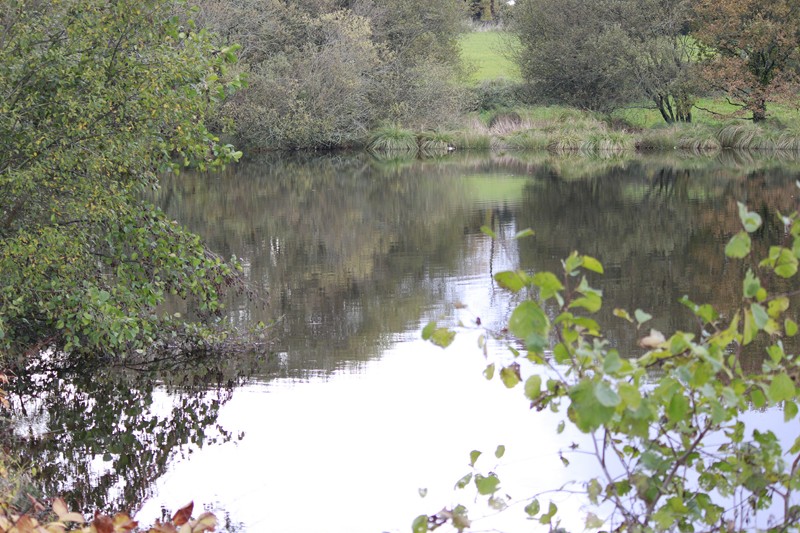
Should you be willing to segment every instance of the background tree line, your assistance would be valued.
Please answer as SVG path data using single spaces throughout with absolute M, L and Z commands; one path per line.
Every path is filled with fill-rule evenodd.
M 305 0 L 294 2 L 278 0 L 243 0 L 236 2 L 217 0 L 200 0 L 197 18 L 200 25 L 211 28 L 228 40 L 242 45 L 240 69 L 247 74 L 249 87 L 226 103 L 221 110 L 221 118 L 231 123 L 238 139 L 248 145 L 263 148 L 307 148 L 347 146 L 364 139 L 369 130 L 382 122 L 397 122 L 419 129 L 450 124 L 458 116 L 465 97 L 465 90 L 460 80 L 462 73 L 457 40 L 467 16 L 467 4 L 450 0 Z
M 594 3 L 575 0 L 519 0 L 513 8 L 512 29 L 520 44 L 515 53 L 528 93 L 529 101 L 566 104 L 590 110 L 606 111 L 648 100 L 668 123 L 691 121 L 691 109 L 699 95 L 715 94 L 723 96 L 755 122 L 766 119 L 766 102 L 796 98 L 800 69 L 800 4 L 791 0 L 728 0 L 721 2 L 706 0 L 600 0 Z

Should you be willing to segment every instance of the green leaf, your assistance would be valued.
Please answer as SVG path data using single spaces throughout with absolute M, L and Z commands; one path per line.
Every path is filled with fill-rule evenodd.
M 532 229 L 528 228 L 525 229 L 518 232 L 517 232 L 514 238 L 517 239 L 533 236 L 535 235 L 535 233 Z
M 412 523 L 412 533 L 428 533 L 428 515 L 420 515 L 414 519 Z
M 485 378 L 488 380 L 490 380 L 493 378 L 495 370 L 495 365 L 496 364 L 492 363 L 485 368 L 483 373 Z
M 492 474 L 485 476 L 478 474 L 475 477 L 475 485 L 480 495 L 490 495 L 497 491 L 499 486 L 500 480 L 496 475 Z
M 477 450 L 474 450 L 470 452 L 470 461 L 469 465 L 474 467 L 476 462 L 482 453 L 483 452 L 481 452 Z
M 557 506 L 552 502 L 549 503 L 549 508 L 547 513 L 541 516 L 539 522 L 542 524 L 550 524 L 552 520 L 555 516 L 557 512 Z
M 473 474 L 472 473 L 468 473 L 457 481 L 455 488 L 460 489 L 464 489 L 469 483 L 472 479 Z
M 639 325 L 640 325 L 652 319 L 652 315 L 649 314 L 645 312 L 640 309 L 636 309 L 635 313 L 634 314 L 635 318 Z
M 751 305 L 750 309 L 752 313 L 755 326 L 760 330 L 764 328 L 769 320 L 769 316 L 767 312 L 764 307 L 759 304 L 755 303 Z
M 595 392 L 595 386 L 593 382 L 589 380 L 583 380 L 569 390 L 569 396 L 571 400 L 571 410 L 576 426 L 582 431 L 587 433 L 596 430 L 611 419 L 615 410 L 614 406 L 608 406 L 599 402 Z M 611 395 L 605 397 L 609 403 L 613 403 L 614 399 Z
M 603 362 L 603 371 L 608 374 L 614 374 L 623 367 L 623 363 L 617 351 L 610 351 L 606 356 Z
M 436 329 L 436 322 L 432 321 L 431 321 L 423 328 L 422 332 L 422 336 L 423 340 L 430 340 L 431 337 L 433 333 Z
M 629 410 L 634 411 L 638 410 L 642 402 L 642 397 L 638 388 L 629 383 L 620 383 L 618 392 L 622 401 L 623 401 Z
M 453 341 L 456 335 L 454 331 L 449 330 L 446 328 L 439 328 L 434 330 L 430 337 L 432 343 L 443 348 L 445 348 L 450 345 Z
M 541 376 L 534 374 L 529 377 L 525 382 L 524 391 L 526 398 L 532 401 L 536 400 L 540 397 L 541 393 L 541 388 L 542 380 Z
M 485 225 L 480 226 L 480 231 L 486 235 L 494 239 L 498 238 L 497 237 L 496 233 L 489 227 Z
M 508 328 L 511 333 L 525 342 L 529 349 L 535 349 L 545 342 L 549 332 L 550 323 L 547 316 L 538 304 L 532 301 L 524 301 L 513 311 L 508 323 Z
M 779 252 L 774 263 L 774 270 L 777 275 L 784 278 L 788 278 L 794 276 L 798 270 L 798 259 L 794 255 L 791 250 L 785 248 L 779 247 Z
M 595 514 L 590 512 L 586 515 L 585 526 L 586 529 L 597 529 L 602 527 L 606 523 Z
M 584 296 L 576 299 L 568 307 L 582 307 L 591 312 L 596 312 L 602 307 L 602 291 L 590 287 L 585 277 L 584 277 L 579 285 L 575 290 Z
M 778 319 L 781 314 L 789 308 L 790 303 L 788 298 L 784 296 L 779 297 L 775 298 L 768 303 L 768 314 L 771 318 Z
M 752 309 L 747 309 L 745 312 L 744 322 L 743 337 L 742 341 L 743 345 L 747 345 L 751 343 L 758 331 L 758 328 L 755 323 L 752 313 Z
M 680 391 L 673 394 L 666 409 L 666 413 L 669 419 L 674 423 L 676 423 L 685 420 L 690 408 L 688 398 Z
M 788 318 L 786 318 L 784 325 L 786 334 L 790 337 L 795 336 L 798 331 L 798 326 L 796 322 Z
M 528 275 L 523 272 L 504 271 L 496 274 L 494 278 L 500 286 L 516 293 L 528 285 L 530 281 Z
M 583 261 L 582 267 L 586 269 L 600 274 L 604 274 L 604 270 L 602 264 L 596 259 L 590 256 L 582 255 Z
M 788 400 L 793 400 L 795 396 L 796 392 L 795 386 L 791 378 L 787 375 L 786 371 L 781 373 L 774 375 L 767 392 L 768 396 L 773 403 L 777 403 Z
M 798 413 L 798 408 L 797 404 L 793 401 L 785 401 L 783 406 L 784 416 L 784 421 L 788 422 L 794 418 Z
M 617 317 L 622 318 L 630 322 L 633 322 L 633 319 L 626 310 L 618 308 L 613 309 L 613 315 Z
M 512 388 L 516 386 L 521 380 L 520 373 L 520 367 L 518 363 L 512 363 L 511 365 L 504 367 L 500 371 L 500 378 L 504 385 L 508 388 Z
M 766 398 L 763 392 L 760 388 L 754 388 L 751 392 L 751 399 L 755 407 L 760 409 L 766 405 Z
M 558 364 L 563 364 L 570 360 L 570 353 L 567 347 L 563 343 L 559 343 L 554 347 L 553 354 L 554 358 Z
M 505 446 L 503 445 L 498 445 L 495 451 L 495 457 L 499 459 L 502 458 L 505 452 Z
M 608 383 L 604 381 L 599 381 L 594 388 L 594 393 L 597 400 L 601 405 L 608 407 L 615 407 L 620 404 L 621 400 L 618 394 L 612 389 Z
M 590 312 L 595 312 L 599 310 L 602 306 L 602 299 L 597 293 L 592 293 L 585 296 L 573 300 L 569 306 L 571 308 L 577 307 L 581 307 L 585 309 Z
M 533 517 L 540 512 L 540 505 L 538 500 L 534 499 L 526 506 L 525 506 L 524 510 L 529 516 Z
M 533 284 L 540 288 L 540 297 L 545 300 L 546 300 L 554 296 L 564 289 L 564 287 L 559 279 L 553 274 L 549 272 L 539 272 L 533 276 Z
M 744 232 L 739 232 L 738 234 L 734 235 L 725 247 L 725 254 L 727 257 L 738 258 L 744 258 L 750 253 L 751 247 L 751 240 L 749 235 Z
M 762 217 L 756 213 L 748 211 L 746 205 L 740 202 L 737 202 L 740 219 L 744 228 L 748 233 L 752 233 L 760 227 L 762 223 Z

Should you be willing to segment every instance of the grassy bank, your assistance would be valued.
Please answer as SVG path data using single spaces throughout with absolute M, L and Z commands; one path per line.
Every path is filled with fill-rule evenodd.
M 552 106 L 534 106 L 473 114 L 465 120 L 463 127 L 457 130 L 416 132 L 395 126 L 375 130 L 368 147 L 375 152 L 418 152 L 424 155 L 435 155 L 455 150 L 498 150 L 503 151 L 534 150 L 560 154 L 573 153 L 608 155 L 633 152 L 680 150 L 695 153 L 711 153 L 725 149 L 788 152 L 800 153 L 800 129 L 774 120 L 759 124 L 738 120 L 698 122 L 689 124 L 659 125 L 645 128 L 619 119 L 566 107 Z
M 736 108 L 724 101 L 706 98 L 698 100 L 693 111 L 693 123 L 667 125 L 656 110 L 647 108 L 646 104 L 618 110 L 609 116 L 562 106 L 527 106 L 521 104 L 514 89 L 520 83 L 520 74 L 506 52 L 513 44 L 512 35 L 501 31 L 475 31 L 461 38 L 462 58 L 471 71 L 468 83 L 474 92 L 477 111 L 469 114 L 457 130 L 414 132 L 394 126 L 378 129 L 370 136 L 369 147 L 376 152 L 415 151 L 429 156 L 455 150 L 534 150 L 555 153 L 581 153 L 607 155 L 638 151 L 682 151 L 706 153 L 727 149 L 790 152 L 800 153 L 800 109 L 796 106 L 772 104 L 768 106 L 768 120 L 758 125 L 735 117 Z

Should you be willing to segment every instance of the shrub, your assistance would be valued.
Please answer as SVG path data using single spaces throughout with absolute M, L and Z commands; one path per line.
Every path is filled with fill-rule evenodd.
M 488 111 L 498 109 L 505 109 L 512 108 L 526 104 L 526 94 L 524 86 L 521 83 L 503 78 L 499 79 L 481 81 L 477 86 L 472 89 L 471 99 L 472 101 L 471 110 L 476 111 Z
M 767 528 L 771 531 L 797 530 L 800 514 L 797 495 L 800 490 L 800 438 L 796 423 L 785 426 L 791 433 L 788 442 L 777 437 L 777 428 L 759 428 L 747 412 L 779 408 L 787 424 L 798 417 L 800 359 L 785 343 L 800 331 L 789 310 L 793 293 L 787 282 L 797 276 L 800 251 L 800 214 L 780 215 L 787 241 L 770 247 L 765 257 L 757 257 L 751 238 L 762 227 L 762 217 L 740 203 L 738 208 L 742 229 L 728 241 L 724 252 L 731 262 L 744 261 L 741 301 L 727 314 L 684 297 L 681 302 L 697 320 L 697 331 L 667 335 L 646 326 L 652 317 L 645 311 L 615 309 L 614 314 L 637 330 L 642 354 L 623 354 L 603 337 L 601 326 L 591 317 L 603 306 L 602 293 L 591 287 L 587 276 L 603 274 L 603 266 L 593 257 L 573 253 L 562 261 L 562 273 L 507 271 L 493 276 L 499 287 L 528 296 L 511 313 L 506 329 L 498 333 L 485 330 L 481 345 L 491 335 L 509 346 L 510 358 L 491 359 L 484 373 L 488 380 L 497 375 L 505 388 L 521 390 L 520 398 L 538 412 L 547 408 L 561 417 L 554 431 L 559 434 L 569 425 L 588 437 L 572 445 L 575 452 L 593 458 L 597 468 L 580 484 L 571 484 L 569 492 L 584 494 L 585 528 L 621 531 L 743 531 Z M 471 470 L 455 484 L 460 489 L 472 484 L 494 509 L 505 509 L 513 500 L 500 489 L 501 477 L 476 463 L 482 452 L 470 453 Z M 526 517 L 557 530 L 560 522 L 558 505 L 549 494 L 565 491 L 564 487 L 525 497 Z M 416 532 L 429 531 L 448 521 L 459 531 L 470 527 L 467 508 L 460 505 L 431 516 L 418 516 L 411 528 Z M 454 333 L 431 322 L 423 329 L 422 336 L 443 347 L 452 342 Z M 501 458 L 506 448 L 499 445 L 494 455 Z M 747 365 L 749 355 L 761 365 Z M 559 456 L 569 466 L 568 451 Z M 534 233 L 529 230 L 518 233 L 518 237 Z

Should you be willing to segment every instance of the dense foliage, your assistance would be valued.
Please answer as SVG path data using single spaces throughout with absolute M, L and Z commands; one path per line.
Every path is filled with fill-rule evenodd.
M 587 109 L 606 111 L 648 100 L 668 123 L 691 121 L 691 110 L 698 94 L 724 95 L 755 122 L 765 120 L 767 102 L 796 98 L 798 83 L 798 39 L 800 35 L 800 19 L 796 2 L 782 0 L 684 1 L 649 0 L 642 2 L 627 0 L 607 0 L 589 3 L 576 1 L 522 0 L 515 5 L 512 29 L 521 41 L 517 61 L 536 101 L 563 103 Z
M 0 9 L 0 303 L 0 347 L 9 354 L 31 353 L 48 345 L 94 355 L 144 350 L 169 333 L 169 320 L 158 318 L 154 309 L 169 293 L 198 298 L 203 309 L 211 313 L 219 308 L 219 291 L 235 279 L 232 267 L 208 251 L 199 240 L 139 197 L 143 189 L 157 185 L 157 173 L 191 164 L 218 166 L 241 155 L 222 143 L 203 124 L 208 113 L 239 81 L 221 84 L 228 64 L 235 60 L 234 49 L 215 46 L 210 34 L 177 15 L 183 6 L 164 0 L 106 2 L 101 0 L 67 0 L 60 2 L 32 0 L 3 3 Z
M 460 60 L 456 42 L 466 15 L 466 5 L 448 0 L 404 0 L 335 2 L 328 0 L 311 0 L 289 3 L 276 0 L 250 0 L 234 3 L 215 0 L 201 0 L 200 20 L 231 40 L 243 44 L 241 68 L 248 76 L 249 86 L 222 108 L 221 117 L 232 122 L 239 141 L 257 148 L 325 148 L 347 146 L 364 140 L 369 130 L 384 121 L 402 123 L 421 128 L 450 123 L 463 107 L 463 90 L 457 82 L 460 74 Z
M 761 256 L 753 238 L 762 227 L 763 218 L 740 203 L 738 209 L 742 229 L 731 238 L 724 251 L 731 262 L 744 261 L 740 306 L 725 314 L 706 303 L 696 303 L 684 296 L 682 303 L 697 320 L 697 332 L 679 331 L 669 336 L 644 326 L 652 317 L 640 308 L 632 313 L 616 308 L 614 314 L 639 330 L 642 355 L 621 353 L 603 334 L 599 323 L 590 316 L 601 309 L 604 295 L 588 283 L 589 273 L 603 274 L 603 267 L 595 258 L 574 253 L 562 261 L 563 273 L 511 271 L 495 274 L 496 283 L 510 291 L 531 294 L 511 312 L 506 332 L 486 332 L 507 341 L 514 360 L 491 361 L 484 374 L 490 380 L 497 374 L 506 388 L 520 386 L 532 410 L 550 409 L 561 416 L 555 431 L 561 434 L 569 424 L 588 437 L 563 451 L 562 462 L 569 467 L 570 452 L 592 455 L 597 467 L 583 482 L 568 487 L 585 495 L 585 528 L 633 531 L 742 531 L 767 528 L 772 531 L 797 530 L 800 519 L 800 436 L 789 424 L 789 442 L 779 428 L 760 425 L 752 411 L 777 410 L 787 424 L 797 418 L 800 359 L 789 346 L 799 327 L 789 310 L 795 292 L 787 282 L 797 276 L 800 253 L 800 216 L 777 214 L 785 237 Z M 494 509 L 503 509 L 514 501 L 501 490 L 501 477 L 476 465 L 480 451 L 469 457 L 473 470 L 456 483 L 460 489 L 472 484 Z M 542 494 L 526 495 L 525 515 L 553 529 L 562 523 L 557 504 Z M 422 515 L 414 523 L 414 531 L 429 531 L 448 521 L 460 531 L 471 526 L 465 506 L 459 506 L 430 517 Z M 454 334 L 431 323 L 422 334 L 437 344 L 448 345 Z M 505 452 L 502 446 L 495 452 L 498 459 Z M 748 356 L 761 364 L 748 364 Z
M 686 2 L 614 0 L 595 2 L 543 0 L 524 0 L 515 5 L 512 29 L 521 42 L 516 59 L 536 101 L 563 103 L 590 110 L 609 111 L 642 99 L 651 100 L 667 122 L 689 121 L 692 102 L 692 86 L 689 74 L 692 66 L 690 43 L 681 33 L 687 22 Z
M 722 3 L 703 0 L 694 3 L 694 18 L 695 34 L 702 44 L 708 47 L 705 51 L 709 81 L 713 88 L 724 91 L 744 111 L 749 112 L 754 123 L 766 119 L 766 102 L 786 98 L 796 98 L 800 74 L 799 70 L 800 52 L 797 45 L 800 40 L 800 5 L 792 0 L 730 0 Z

